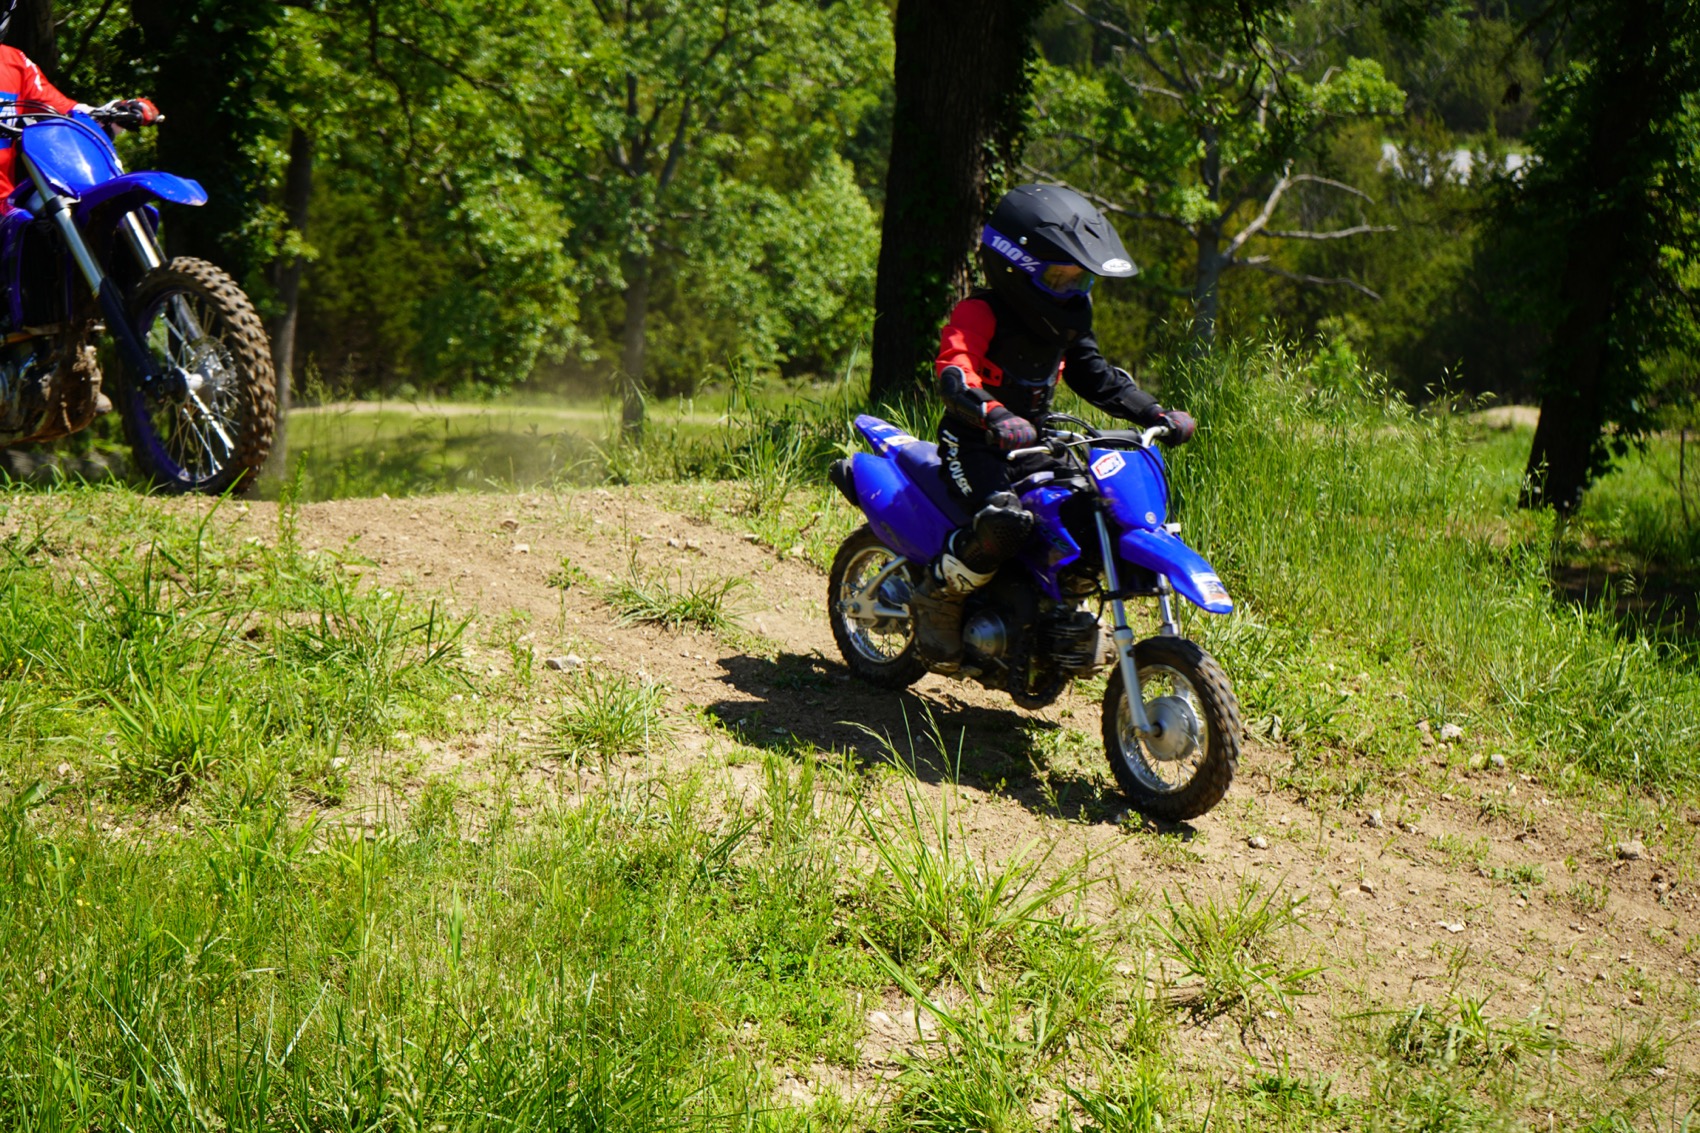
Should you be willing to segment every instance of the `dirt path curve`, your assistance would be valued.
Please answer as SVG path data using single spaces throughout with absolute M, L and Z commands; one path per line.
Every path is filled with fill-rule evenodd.
M 1691 877 L 1657 860 L 1619 858 L 1596 816 L 1577 812 L 1536 783 L 1504 771 L 1468 772 L 1460 761 L 1365 800 L 1363 813 L 1311 809 L 1275 784 L 1288 754 L 1252 743 L 1228 799 L 1211 814 L 1168 837 L 1114 819 L 1124 812 L 1096 748 L 1098 706 L 1072 693 L 1045 713 L 1024 713 L 981 689 L 928 676 L 910 694 L 894 695 L 853 683 L 840 665 L 824 616 L 825 577 L 813 565 L 754 544 L 687 487 L 522 495 L 337 501 L 300 508 L 299 540 L 348 557 L 387 585 L 449 597 L 485 622 L 519 611 L 528 617 L 539 657 L 570 654 L 665 681 L 680 712 L 707 711 L 749 745 L 789 747 L 798 739 L 872 760 L 883 757 L 863 728 L 901 738 L 930 711 L 946 737 L 961 744 L 960 814 L 981 851 L 998 857 L 1030 842 L 1055 843 L 1061 856 L 1092 852 L 1124 901 L 1160 902 L 1162 893 L 1231 894 L 1248 877 L 1308 899 L 1311 934 L 1298 942 L 1328 969 L 1292 1024 L 1273 1027 L 1280 1050 L 1302 1063 L 1324 1058 L 1345 1019 L 1459 994 L 1489 996 L 1496 1017 L 1523 1017 L 1537 1009 L 1571 1041 L 1589 1050 L 1663 1026 L 1671 1065 L 1693 1066 L 1697 964 L 1685 948 L 1700 931 Z M 682 579 L 744 577 L 745 627 L 775 644 L 767 658 L 707 635 L 619 625 L 594 585 L 550 586 L 564 557 L 596 582 L 626 575 L 634 556 L 641 569 L 675 571 Z M 249 523 L 270 526 L 272 506 L 254 503 Z M 921 766 L 930 790 L 948 789 L 936 766 Z M 1198 1042 L 1226 1041 L 1203 1027 Z

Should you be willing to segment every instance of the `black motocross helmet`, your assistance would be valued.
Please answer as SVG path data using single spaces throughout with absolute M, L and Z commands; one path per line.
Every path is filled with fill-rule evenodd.
M 1091 328 L 1091 286 L 1098 276 L 1118 278 L 1133 276 L 1137 270 L 1114 228 L 1098 209 L 1076 191 L 1057 185 L 1028 184 L 1011 189 L 1000 201 L 982 231 L 979 259 L 990 287 L 1010 303 L 1034 332 L 1064 341 Z
M 0 41 L 3 41 L 17 6 L 17 0 L 0 0 Z

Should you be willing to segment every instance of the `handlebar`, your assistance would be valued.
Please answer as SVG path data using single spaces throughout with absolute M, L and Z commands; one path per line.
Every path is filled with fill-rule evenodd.
M 1093 442 L 1109 442 L 1102 447 L 1117 447 L 1121 445 L 1134 445 L 1147 449 L 1159 439 L 1170 434 L 1171 430 L 1167 425 L 1152 426 L 1140 431 L 1128 430 L 1098 430 L 1083 422 L 1078 422 L 1089 431 L 1085 434 L 1048 430 L 1043 444 L 1013 450 L 1006 454 L 1006 459 L 1012 462 L 1028 456 L 1054 454 L 1058 449 Z

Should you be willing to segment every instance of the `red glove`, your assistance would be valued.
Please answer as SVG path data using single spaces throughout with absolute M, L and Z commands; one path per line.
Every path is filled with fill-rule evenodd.
M 162 120 L 164 116 L 150 100 L 142 99 L 115 100 L 95 109 L 92 115 L 97 121 L 124 129 L 137 129 L 154 124 Z
M 994 445 L 999 451 L 1008 452 L 1034 445 L 1038 438 L 1036 429 L 1028 420 L 1015 414 L 1002 405 L 996 405 L 989 410 L 987 416 L 987 429 Z
M 129 111 L 138 116 L 140 125 L 145 126 L 152 125 L 162 120 L 164 116 L 150 99 L 143 98 L 125 100 L 119 103 L 120 108 Z
M 1193 437 L 1196 431 L 1196 421 L 1190 414 L 1179 410 L 1167 410 L 1162 415 L 1161 423 L 1167 426 L 1169 430 L 1168 434 L 1160 439 L 1170 446 L 1184 444 Z

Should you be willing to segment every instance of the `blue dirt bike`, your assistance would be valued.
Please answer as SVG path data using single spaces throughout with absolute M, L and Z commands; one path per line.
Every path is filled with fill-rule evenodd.
M 4 282 L 0 347 L 0 446 L 55 439 L 80 430 L 117 405 L 138 471 L 163 491 L 216 493 L 243 486 L 266 460 L 276 424 L 276 386 L 267 335 L 248 298 L 229 276 L 207 261 L 182 257 L 166 260 L 157 237 L 160 202 L 198 207 L 208 199 L 200 184 L 164 172 L 125 173 L 105 127 L 127 125 L 122 111 L 105 113 L 107 121 L 24 102 L 0 107 L 0 139 L 16 148 L 16 187 L 0 220 L 0 276 Z M 97 341 L 103 331 L 117 364 L 114 380 L 105 381 Z
M 1231 613 L 1232 600 L 1209 563 L 1177 537 L 1178 525 L 1169 523 L 1165 463 L 1154 442 L 1168 433 L 1165 427 L 1134 431 L 1098 430 L 1078 419 L 1055 413 L 1045 423 L 1038 447 L 1011 452 L 1010 459 L 1046 452 L 1062 461 L 1067 472 L 1043 471 L 1012 487 L 1037 520 L 1028 546 L 967 600 L 963 616 L 964 662 L 946 675 L 1006 692 L 1024 709 L 1051 704 L 1074 679 L 1117 666 L 1103 698 L 1102 736 L 1115 781 L 1140 811 L 1167 822 L 1203 815 L 1227 793 L 1237 766 L 1242 732 L 1240 710 L 1228 679 L 1206 650 L 1179 635 L 1171 599 L 1175 592 L 1212 614 Z M 828 609 L 835 640 L 853 674 L 882 688 L 904 688 L 930 670 L 917 652 L 908 595 L 951 532 L 970 519 L 948 486 L 935 446 L 867 414 L 854 424 L 874 450 L 835 464 L 830 479 L 869 520 L 841 544 L 830 571 Z M 1155 597 L 1162 613 L 1159 635 L 1136 643 L 1126 615 L 1126 598 Z M 1099 619 L 1105 602 L 1112 613 L 1112 633 L 1104 635 Z

